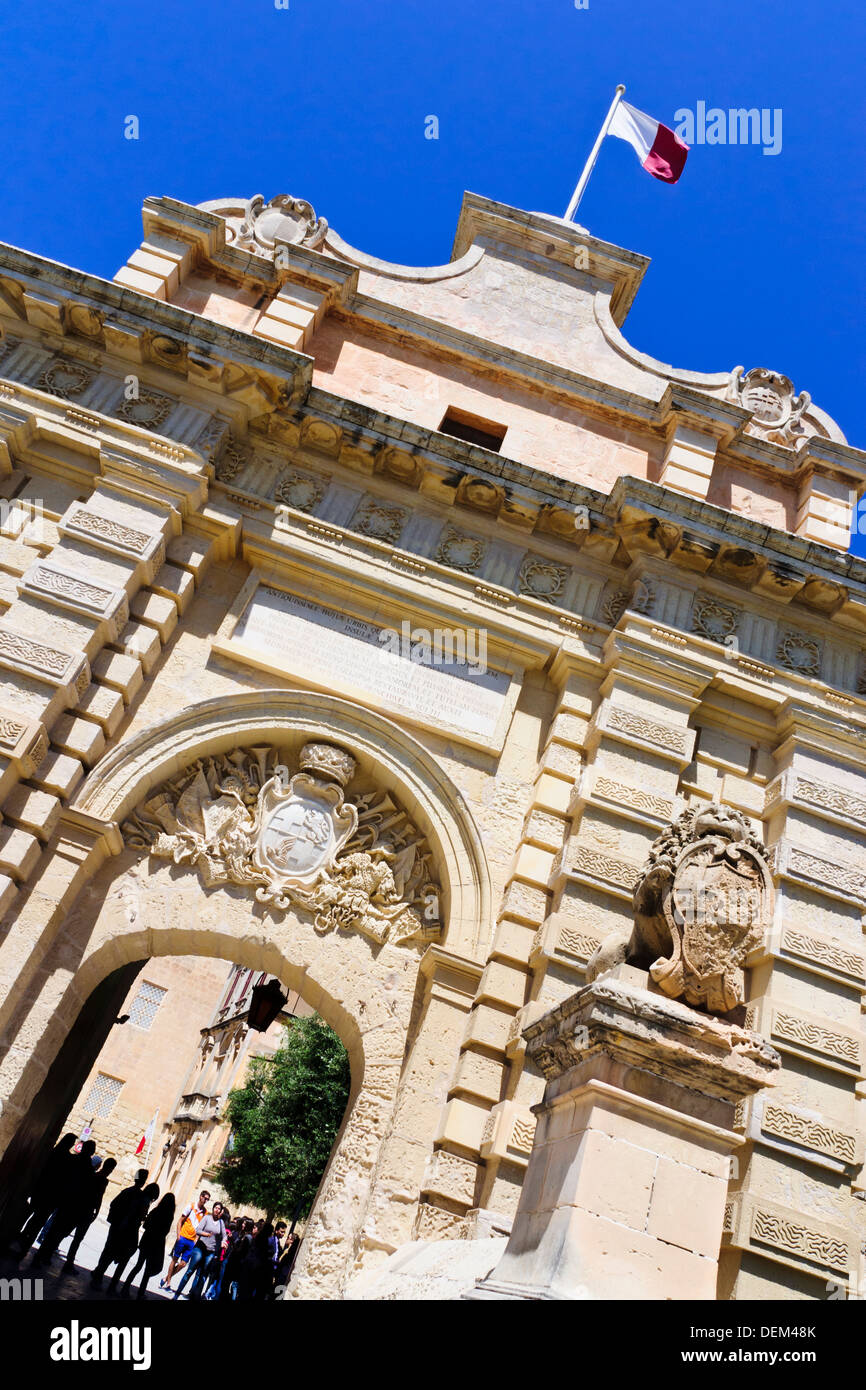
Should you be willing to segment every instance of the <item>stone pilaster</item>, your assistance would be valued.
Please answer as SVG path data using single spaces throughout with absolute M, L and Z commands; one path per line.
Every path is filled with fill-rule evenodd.
M 866 902 L 866 879 L 862 859 L 862 839 L 866 822 L 866 784 L 862 764 L 862 730 L 841 711 L 831 717 L 799 700 L 786 700 L 777 715 L 776 775 L 767 787 L 764 814 L 770 864 L 775 881 L 776 907 L 773 925 L 762 946 L 752 954 L 748 1018 L 782 1054 L 784 1066 L 776 1093 L 740 1105 L 735 1123 L 747 1142 L 741 1179 L 732 1188 L 724 1263 L 725 1289 L 739 1298 L 761 1298 L 784 1265 L 783 1277 L 799 1297 L 826 1298 L 828 1285 L 854 1294 L 858 1284 L 859 1249 L 863 1233 L 863 1123 L 861 1098 L 866 1051 L 862 1020 L 866 967 L 862 925 Z

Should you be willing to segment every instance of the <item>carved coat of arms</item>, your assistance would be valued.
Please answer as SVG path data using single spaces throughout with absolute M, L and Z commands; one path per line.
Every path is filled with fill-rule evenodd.
M 802 418 L 811 403 L 811 396 L 805 391 L 795 396 L 793 384 L 788 377 L 765 368 L 754 368 L 744 375 L 742 367 L 736 367 L 731 374 L 727 397 L 751 412 L 752 417 L 747 430 L 771 441 L 789 447 L 807 436 Z
M 310 888 L 320 880 L 357 827 L 358 815 L 354 806 L 344 804 L 341 790 L 337 786 L 327 785 L 305 773 L 297 773 L 286 787 L 280 774 L 274 776 L 264 786 L 259 798 L 254 839 L 253 860 L 257 867 L 269 874 L 276 885 Z
M 667 995 L 724 1014 L 744 1001 L 744 965 L 748 953 L 760 944 L 772 915 L 773 885 L 762 846 L 745 815 L 714 803 L 686 811 L 654 843 L 634 891 L 634 930 L 608 936 L 588 963 L 587 978 L 592 980 L 619 961 L 626 960 L 648 967 L 652 977 Z
M 275 748 L 262 747 L 204 759 L 153 794 L 122 828 L 128 844 L 180 863 L 196 864 L 207 886 L 230 882 L 253 889 L 258 900 L 283 911 L 294 905 L 313 912 L 316 931 L 359 930 L 378 942 L 425 941 L 440 935 L 439 888 L 431 870 L 429 848 L 406 814 L 387 793 L 369 792 L 354 803 L 344 799 L 344 789 L 355 774 L 355 760 L 348 752 L 328 743 L 307 743 L 299 754 L 300 769 L 292 777 Z

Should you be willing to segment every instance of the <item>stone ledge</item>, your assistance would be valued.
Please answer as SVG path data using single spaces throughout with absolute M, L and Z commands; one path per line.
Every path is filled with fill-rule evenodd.
M 528 1054 L 550 1082 L 563 1077 L 564 1073 L 603 1054 L 626 1066 L 638 1066 L 682 1085 L 723 1099 L 751 1094 L 767 1083 L 782 1064 L 779 1056 L 759 1034 L 719 1020 L 659 994 L 651 994 L 626 982 L 601 976 L 524 1030 Z

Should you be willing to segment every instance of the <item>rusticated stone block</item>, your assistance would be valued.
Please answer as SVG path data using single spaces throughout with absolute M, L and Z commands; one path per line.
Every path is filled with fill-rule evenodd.
M 439 1148 L 429 1157 L 421 1185 L 422 1194 L 430 1194 L 444 1198 L 453 1203 L 468 1208 L 473 1205 L 480 1166 L 474 1160 Z
M 47 840 L 53 831 L 60 813 L 61 803 L 57 796 L 19 784 L 12 790 L 3 803 L 2 810 L 3 818 L 7 823 L 20 826 L 35 835 L 43 842 Z
M 4 824 L 0 826 L 0 870 L 18 882 L 26 880 L 38 861 L 42 847 L 34 835 L 23 829 Z
M 108 687 L 91 683 L 79 702 L 78 711 L 81 715 L 91 718 L 100 724 L 107 737 L 111 738 L 117 730 L 124 716 L 125 708 L 122 696 Z
M 92 721 L 67 715 L 56 721 L 52 728 L 52 744 L 62 752 L 78 758 L 88 766 L 96 762 L 105 749 L 105 736 L 100 726 Z
M 141 687 L 143 680 L 141 663 L 134 658 L 104 649 L 95 660 L 93 666 L 93 678 L 119 691 L 127 705 L 133 700 Z

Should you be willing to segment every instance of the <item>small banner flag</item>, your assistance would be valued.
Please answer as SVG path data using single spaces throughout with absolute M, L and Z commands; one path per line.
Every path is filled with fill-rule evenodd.
M 632 145 L 644 169 L 657 179 L 669 183 L 676 183 L 683 171 L 689 148 L 670 128 L 621 100 L 617 105 L 606 133 L 623 139 Z
M 150 1143 L 152 1141 L 155 1131 L 158 1113 L 158 1110 L 154 1115 L 147 1128 L 140 1140 L 136 1152 L 136 1156 L 140 1155 Z

